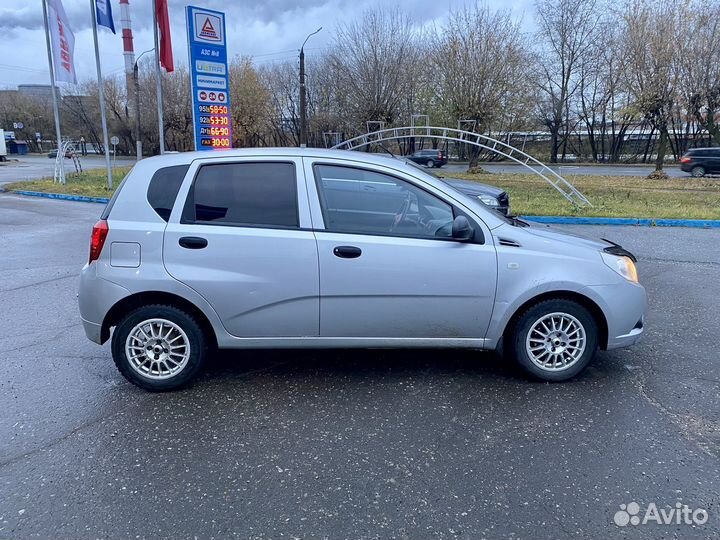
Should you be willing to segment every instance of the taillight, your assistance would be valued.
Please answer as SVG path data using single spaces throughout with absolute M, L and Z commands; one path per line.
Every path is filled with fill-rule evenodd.
M 99 258 L 103 248 L 109 229 L 107 222 L 108 221 L 100 219 L 93 227 L 91 237 L 89 259 L 88 263 L 91 263 Z
M 687 156 L 684 156 L 680 158 L 680 163 L 687 163 L 691 162 L 691 157 Z
M 441 160 L 442 160 L 442 151 L 439 151 L 438 154 L 438 159 Z

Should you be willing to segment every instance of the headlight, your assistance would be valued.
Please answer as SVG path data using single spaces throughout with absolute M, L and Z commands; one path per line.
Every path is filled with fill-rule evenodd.
M 495 207 L 499 206 L 498 200 L 493 197 L 486 195 L 480 195 L 479 194 L 478 199 L 488 206 Z
M 633 261 L 628 257 L 615 255 L 605 252 L 600 252 L 602 258 L 606 265 L 631 282 L 638 283 L 638 276 L 636 267 Z

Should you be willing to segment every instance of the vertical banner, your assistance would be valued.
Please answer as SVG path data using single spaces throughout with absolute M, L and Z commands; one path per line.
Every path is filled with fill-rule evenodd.
M 191 86 L 195 140 L 195 150 L 227 149 L 232 147 L 232 122 L 230 110 L 229 75 L 228 68 L 224 13 L 187 5 L 186 10 Z
M 50 37 L 51 36 L 54 67 L 56 80 L 75 84 L 77 82 L 74 64 L 74 35 L 69 25 L 68 19 L 61 0 L 47 0 Z

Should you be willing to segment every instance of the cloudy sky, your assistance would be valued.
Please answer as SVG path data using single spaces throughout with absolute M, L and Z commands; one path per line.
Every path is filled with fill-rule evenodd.
M 229 56 L 251 55 L 259 65 L 297 57 L 298 48 L 307 34 L 321 25 L 325 29 L 308 43 L 306 51 L 307 56 L 321 54 L 327 49 L 333 28 L 339 23 L 358 17 L 367 9 L 379 4 L 389 7 L 398 6 L 409 14 L 418 25 L 441 24 L 449 9 L 463 6 L 464 0 L 170 0 L 173 47 L 176 65 L 187 63 L 184 6 L 190 4 L 226 12 Z M 14 88 L 19 84 L 34 83 L 49 84 L 49 76 L 42 17 L 41 0 L 0 0 L 0 30 L 3 53 L 0 57 L 0 88 Z M 63 0 L 75 37 L 75 66 L 80 81 L 95 77 L 95 71 L 90 16 L 90 0 Z M 123 62 L 118 0 L 111 0 L 117 36 L 100 27 L 99 33 L 101 57 L 105 76 L 123 73 Z M 151 0 L 130 0 L 136 54 L 153 47 Z M 532 0 L 488 0 L 490 6 L 510 9 L 523 20 L 524 28 L 533 24 Z

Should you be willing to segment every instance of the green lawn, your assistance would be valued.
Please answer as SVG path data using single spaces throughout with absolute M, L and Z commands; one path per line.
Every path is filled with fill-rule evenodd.
M 711 219 L 720 219 L 720 179 L 698 179 L 687 177 L 664 180 L 650 180 L 640 177 L 602 176 L 566 176 L 593 204 L 592 208 L 576 209 L 542 179 L 532 174 L 490 174 L 470 175 L 466 173 L 450 173 L 454 177 L 468 179 L 499 186 L 509 191 L 513 213 L 527 215 L 599 216 L 608 217 Z M 70 175 L 65 186 L 54 183 L 51 178 L 5 185 L 5 189 L 62 193 L 100 197 L 109 197 L 111 193 L 106 186 L 105 169 L 95 169 L 78 176 Z M 114 168 L 114 185 L 118 185 L 130 168 Z
M 565 200 L 563 196 L 538 176 L 531 174 L 489 174 L 471 175 L 464 173 L 452 173 L 448 176 L 496 185 L 508 191 L 513 213 L 521 215 L 593 216 L 612 217 L 707 219 L 720 219 L 720 179 L 698 179 L 687 177 L 664 180 L 648 180 L 642 177 L 610 176 L 564 176 L 588 198 L 593 206 L 577 209 Z
M 54 182 L 52 178 L 47 178 L 29 181 L 15 182 L 4 186 L 6 190 L 34 191 L 52 193 L 57 193 L 98 197 L 110 197 L 114 190 L 107 189 L 107 179 L 106 168 L 86 171 L 80 174 L 68 174 L 65 186 Z M 118 167 L 113 169 L 113 184 L 115 189 L 132 167 Z

